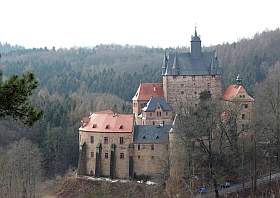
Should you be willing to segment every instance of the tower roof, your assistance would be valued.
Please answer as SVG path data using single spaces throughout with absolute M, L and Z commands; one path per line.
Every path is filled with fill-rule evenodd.
M 87 132 L 106 133 L 132 133 L 133 129 L 134 118 L 133 114 L 117 114 L 110 110 L 106 110 L 106 111 L 95 112 L 88 117 L 88 119 L 83 118 L 82 123 L 82 127 L 78 130 Z
M 193 36 L 191 38 L 191 52 L 177 52 L 177 51 L 169 53 L 167 61 L 164 68 L 162 66 L 162 75 L 220 75 L 221 73 L 221 69 L 219 68 L 218 61 L 215 51 L 202 52 L 201 47 L 201 41 L 199 36 L 198 36 L 196 27 L 195 26 L 195 31 Z
M 157 125 L 136 125 L 134 128 L 134 143 L 163 143 L 168 141 L 168 134 L 171 128 L 171 125 L 161 125 L 163 126 Z
M 191 42 L 201 42 L 200 38 L 197 33 L 197 29 L 195 25 L 195 30 L 194 34 L 191 38 Z
M 186 52 L 170 52 L 169 55 L 169 60 L 168 58 L 167 66 L 163 75 L 178 75 L 178 73 L 171 72 L 174 70 L 174 62 L 176 62 L 176 69 L 180 71 L 180 75 L 212 75 L 221 74 L 221 70 L 218 65 L 218 61 L 215 56 L 215 51 L 211 51 L 213 52 L 204 52 L 202 53 L 200 58 L 196 58 L 194 59 L 191 54 L 192 53 Z
M 164 111 L 172 111 L 172 110 L 171 106 L 167 103 L 164 97 L 162 96 L 159 97 L 155 96 L 156 97 L 151 97 L 147 104 L 146 105 L 143 109 L 144 112 L 153 112 L 159 107 Z
M 244 85 L 233 84 L 228 86 L 223 95 L 223 99 L 226 101 L 230 101 L 232 102 L 237 101 L 241 101 L 254 102 L 254 98 L 249 95 L 246 90 L 243 86 Z
M 162 83 L 141 83 L 138 88 L 132 100 L 138 100 L 146 101 L 150 100 L 151 97 L 156 96 L 164 96 Z

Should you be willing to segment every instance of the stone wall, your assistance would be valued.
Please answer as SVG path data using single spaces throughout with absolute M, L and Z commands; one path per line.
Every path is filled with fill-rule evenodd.
M 141 175 L 141 174 L 153 176 L 157 176 L 163 173 L 163 171 L 166 171 L 166 169 L 168 161 L 168 143 L 157 144 L 139 144 L 135 143 L 134 146 L 134 173 L 137 175 Z M 153 145 L 154 150 L 153 148 L 152 150 L 152 145 Z
M 148 101 L 141 101 L 133 100 L 133 114 L 136 116 L 140 114 L 142 110 L 142 108 L 146 105 Z
M 143 112 L 143 116 L 141 125 L 154 125 L 167 124 L 171 124 L 172 122 L 172 112 L 170 111 L 164 111 L 161 109 L 156 109 L 155 112 Z
M 116 146 L 116 166 L 115 170 L 117 178 L 128 178 L 129 170 L 129 145 L 133 140 L 133 133 L 102 133 L 88 132 L 80 131 L 80 150 L 84 142 L 87 146 L 87 167 L 88 175 L 92 174 L 95 175 L 96 157 L 96 149 L 97 145 L 101 144 L 102 149 L 101 156 L 101 176 L 110 176 L 110 165 L 111 151 L 111 147 L 114 143 Z M 108 144 L 104 143 L 104 137 L 108 137 Z M 120 137 L 123 137 L 124 143 L 120 145 Z M 91 144 L 91 136 L 95 137 L 94 138 L 94 142 Z M 120 159 L 121 152 L 124 154 L 124 158 Z M 105 153 L 108 153 L 108 158 L 105 158 Z
M 176 110 L 180 104 L 181 103 L 185 104 L 196 105 L 199 101 L 199 95 L 202 91 L 209 90 L 211 93 L 213 98 L 221 98 L 222 95 L 221 78 L 219 75 L 212 75 L 206 76 L 163 76 L 163 85 L 164 95 L 168 103 Z

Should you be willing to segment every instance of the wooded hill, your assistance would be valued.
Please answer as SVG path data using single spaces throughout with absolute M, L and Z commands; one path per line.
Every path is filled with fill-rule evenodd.
M 16 140 L 25 137 L 38 145 L 42 155 L 45 174 L 51 176 L 62 173 L 71 166 L 76 166 L 78 159 L 78 128 L 82 117 L 87 115 L 92 111 L 108 108 L 113 108 L 121 112 L 131 112 L 130 101 L 140 82 L 157 82 L 161 80 L 161 65 L 165 49 L 139 46 L 100 45 L 93 48 L 49 49 L 45 48 L 35 49 L 28 49 L 18 46 L 11 46 L 7 44 L 0 44 L 0 51 L 2 56 L 0 64 L 4 72 L 4 79 L 14 74 L 21 74 L 28 71 L 33 72 L 38 79 L 39 85 L 32 100 L 40 108 L 44 111 L 43 119 L 31 128 L 24 128 L 21 124 L 8 120 L 2 121 L 0 125 L 0 147 L 3 147 Z M 270 67 L 280 60 L 280 29 L 272 31 L 267 31 L 256 35 L 251 39 L 245 39 L 229 44 L 228 43 L 205 48 L 204 50 L 216 50 L 223 72 L 223 85 L 225 86 L 234 81 L 237 74 L 241 74 L 244 83 L 250 93 L 254 94 L 254 85 L 264 79 Z M 185 48 L 178 48 L 177 50 L 188 50 Z

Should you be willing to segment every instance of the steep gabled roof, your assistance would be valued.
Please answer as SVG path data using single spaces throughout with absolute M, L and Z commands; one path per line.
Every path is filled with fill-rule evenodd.
M 168 57 L 168 61 L 166 65 L 166 69 L 164 74 L 162 75 L 213 75 L 220 74 L 221 70 L 218 65 L 218 61 L 215 56 L 215 52 L 214 51 L 210 52 L 201 52 L 201 56 L 198 58 L 193 58 L 190 52 L 173 52 L 169 53 Z M 174 61 L 176 61 L 176 66 L 177 72 L 174 72 Z
M 111 132 L 118 133 L 131 133 L 133 130 L 134 118 L 132 114 L 118 114 L 114 113 L 110 110 L 105 110 L 107 111 L 102 111 L 94 113 L 89 116 L 89 120 L 85 120 L 83 121 L 87 121 L 82 123 L 82 127 L 78 130 L 92 132 L 113 133 Z
M 171 125 L 161 125 L 163 126 L 157 125 L 137 125 L 135 126 L 134 135 L 134 143 L 164 143 L 168 141 L 168 135 L 171 128 Z
M 161 97 L 151 97 L 149 101 L 143 109 L 144 112 L 153 112 L 159 107 L 164 111 L 172 111 L 172 109 L 170 105 L 168 104 L 163 96 L 159 96 Z
M 254 102 L 254 98 L 249 95 L 246 90 L 242 85 L 233 84 L 228 86 L 223 95 L 223 99 L 227 101 L 243 101 Z M 245 97 L 242 97 L 243 96 Z
M 135 94 L 132 100 L 138 100 L 147 101 L 153 96 L 163 96 L 163 88 L 162 83 L 141 83 L 138 88 L 137 92 Z

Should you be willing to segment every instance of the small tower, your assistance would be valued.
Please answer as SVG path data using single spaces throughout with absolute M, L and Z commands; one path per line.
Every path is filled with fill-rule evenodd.
M 168 62 L 168 58 L 165 50 L 165 53 L 162 65 L 162 75 L 164 75 L 165 74 Z
M 242 80 L 240 76 L 240 74 L 238 74 L 236 78 L 236 84 L 238 85 L 242 85 Z
M 180 138 L 179 131 L 177 131 L 178 129 L 178 122 L 177 118 L 178 116 L 176 113 L 176 115 L 173 122 L 172 127 L 169 132 L 169 153 L 170 173 L 170 178 L 174 179 L 179 181 L 184 175 L 185 159 L 185 149 L 184 144 Z
M 195 31 L 194 36 L 191 37 L 191 57 L 194 59 L 199 59 L 201 56 L 202 55 L 201 50 L 201 42 L 200 38 L 197 34 L 197 31 L 195 26 Z
M 177 59 L 177 52 L 175 52 L 175 55 L 172 68 L 172 75 L 179 75 L 180 74 L 180 70 Z

